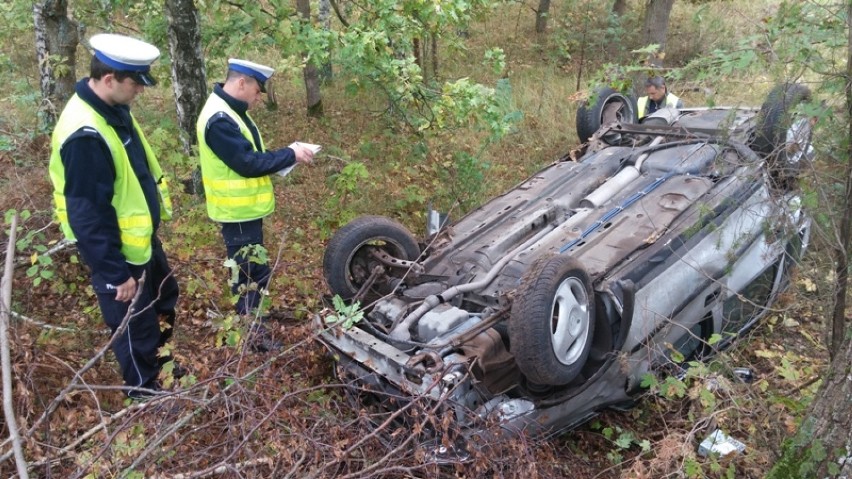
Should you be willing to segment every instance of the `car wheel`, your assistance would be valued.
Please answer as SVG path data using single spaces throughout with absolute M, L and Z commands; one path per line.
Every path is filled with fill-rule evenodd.
M 777 86 L 770 92 L 759 113 L 756 133 L 752 145 L 754 150 L 767 154 L 767 162 L 773 178 L 785 184 L 796 178 L 801 170 L 809 161 L 813 153 L 811 144 L 812 132 L 810 118 L 796 114 L 795 110 L 798 105 L 811 99 L 811 94 L 808 88 L 802 85 L 793 83 L 786 83 Z
M 614 122 L 637 123 L 637 115 L 634 103 L 629 97 L 609 87 L 602 87 L 597 90 L 591 99 L 595 100 L 593 104 L 589 105 L 588 100 L 583 102 L 578 109 L 576 117 L 576 130 L 580 142 L 586 142 L 601 126 Z
M 509 323 L 511 349 L 520 370 L 533 383 L 555 386 L 565 385 L 577 378 L 586 362 L 593 342 L 595 317 L 594 294 L 590 278 L 576 259 L 566 256 L 554 256 L 539 259 L 524 276 L 516 293 Z
M 374 255 L 375 252 L 383 252 L 394 258 L 409 261 L 415 261 L 421 252 L 419 246 L 410 232 L 398 222 L 382 216 L 362 216 L 352 221 L 336 232 L 331 239 L 325 251 L 323 259 L 323 273 L 332 293 L 338 295 L 347 300 L 353 298 L 370 277 L 375 267 L 382 264 Z M 405 269 L 390 268 L 386 266 L 386 273 L 375 281 L 365 299 L 372 300 L 390 292 L 395 285 L 389 279 L 396 274 L 401 277 Z

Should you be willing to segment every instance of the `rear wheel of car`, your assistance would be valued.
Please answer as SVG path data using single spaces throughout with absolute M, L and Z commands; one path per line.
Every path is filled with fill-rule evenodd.
M 376 254 L 384 253 L 393 258 L 406 261 L 415 261 L 420 253 L 420 248 L 413 236 L 404 226 L 393 220 L 382 216 L 362 216 L 352 221 L 336 232 L 331 239 L 325 251 L 323 259 L 323 273 L 332 293 L 348 300 L 353 298 L 370 278 L 377 266 L 383 266 L 385 272 L 375 279 L 364 299 L 373 300 L 390 292 L 395 285 L 391 278 L 404 276 L 406 269 L 389 267 L 376 258 Z
M 524 276 L 516 293 L 509 323 L 511 349 L 520 370 L 531 382 L 544 385 L 557 386 L 565 385 L 577 378 L 587 360 L 593 342 L 595 319 L 594 294 L 590 277 L 575 258 L 565 256 L 556 256 L 537 260 Z
M 590 99 L 595 101 L 590 105 L 588 100 L 583 102 L 578 109 L 576 117 L 576 130 L 580 142 L 586 142 L 603 125 L 614 122 L 637 123 L 637 115 L 633 100 L 629 97 L 609 87 L 602 87 L 597 90 Z
M 812 128 L 810 120 L 807 116 L 795 114 L 797 106 L 811 99 L 810 89 L 802 85 L 793 83 L 786 83 L 777 86 L 770 92 L 759 113 L 756 134 L 752 144 L 754 150 L 767 154 L 767 162 L 773 178 L 780 186 L 785 187 L 797 177 L 812 155 Z

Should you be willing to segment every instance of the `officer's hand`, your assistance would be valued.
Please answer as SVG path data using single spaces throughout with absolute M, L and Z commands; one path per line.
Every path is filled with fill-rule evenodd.
M 314 154 L 312 150 L 308 148 L 298 144 L 292 146 L 295 153 L 296 161 L 297 163 L 308 164 L 312 162 Z
M 116 292 L 116 300 L 119 301 L 126 302 L 132 300 L 135 295 L 137 286 L 136 280 L 131 276 L 127 281 L 118 286 Z

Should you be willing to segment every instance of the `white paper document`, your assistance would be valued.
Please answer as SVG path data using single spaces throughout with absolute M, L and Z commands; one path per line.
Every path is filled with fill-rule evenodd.
M 302 142 L 294 142 L 287 146 L 292 148 L 296 145 L 301 145 L 299 146 L 305 147 L 311 150 L 314 154 L 318 153 L 322 149 L 321 145 L 313 144 Z M 297 163 L 294 164 L 275 173 L 283 177 L 287 176 L 295 167 Z

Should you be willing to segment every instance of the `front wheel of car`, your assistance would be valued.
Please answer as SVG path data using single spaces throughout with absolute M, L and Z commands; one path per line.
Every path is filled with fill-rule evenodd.
M 578 377 L 588 358 L 594 334 L 595 319 L 594 296 L 591 279 L 576 259 L 566 256 L 555 256 L 537 260 L 524 276 L 516 293 L 509 323 L 511 349 L 520 370 L 532 383 L 554 386 L 566 385 Z
M 380 216 L 362 216 L 352 221 L 336 232 L 330 240 L 323 257 L 323 272 L 332 294 L 340 295 L 344 299 L 352 299 L 369 280 L 370 282 L 364 299 L 373 300 L 392 291 L 395 284 L 393 278 L 400 278 L 406 273 L 405 269 L 388 266 L 379 260 L 380 256 L 387 255 L 396 260 L 415 261 L 420 253 L 420 248 L 412 234 L 401 224 L 391 219 Z M 374 276 L 377 266 L 380 274 Z

